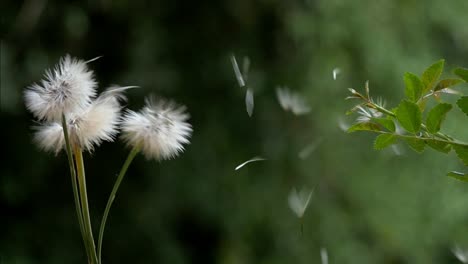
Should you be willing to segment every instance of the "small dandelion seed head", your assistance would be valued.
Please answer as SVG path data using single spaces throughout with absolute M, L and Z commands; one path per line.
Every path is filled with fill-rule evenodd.
M 97 98 L 89 104 L 87 108 L 66 116 L 66 120 L 71 142 L 78 145 L 83 149 L 87 151 L 93 151 L 95 146 L 99 145 L 104 141 L 113 141 L 118 131 L 118 127 L 120 119 L 120 109 L 121 111 L 120 101 L 125 99 L 122 92 L 131 87 L 111 87 L 104 92 Z M 65 142 L 63 132 L 63 128 L 61 122 L 47 122 L 36 128 L 35 141 L 43 150 L 56 152 L 56 154 L 65 147 Z
M 45 77 L 41 82 L 32 85 L 26 89 L 24 95 L 26 107 L 33 113 L 35 117 L 41 120 L 60 122 L 62 113 L 68 114 L 83 110 L 88 107 L 92 99 L 96 94 L 96 88 L 97 84 L 93 76 L 93 72 L 87 68 L 87 62 L 66 55 L 60 61 L 53 70 L 46 70 Z
M 139 112 L 127 111 L 122 120 L 122 135 L 123 139 L 128 145 L 133 147 L 137 146 L 141 147 L 142 153 L 149 159 L 153 158 L 157 160 L 164 160 L 174 158 L 184 150 L 184 145 L 190 143 L 189 139 L 192 133 L 192 126 L 186 121 L 190 118 L 185 106 L 180 106 L 171 101 L 161 100 L 156 101 L 152 98 L 146 100 L 146 106 Z

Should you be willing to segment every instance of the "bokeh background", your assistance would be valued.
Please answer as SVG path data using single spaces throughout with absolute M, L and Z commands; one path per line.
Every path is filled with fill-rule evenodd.
M 191 143 L 179 158 L 166 162 L 147 161 L 140 155 L 132 165 L 113 206 L 106 230 L 103 252 L 103 263 L 320 263 L 320 248 L 327 248 L 331 263 L 458 263 L 451 250 L 455 244 L 468 247 L 468 185 L 444 176 L 448 170 L 464 169 L 453 153 L 445 155 L 428 150 L 420 156 L 402 145 L 382 151 L 372 150 L 373 134 L 346 134 L 339 127 L 350 123 L 355 119 L 344 114 L 353 104 L 345 99 L 348 87 L 362 89 L 366 80 L 370 80 L 371 94 L 385 98 L 389 106 L 396 105 L 403 94 L 403 72 L 410 71 L 420 74 L 426 66 L 441 58 L 447 59 L 445 76 L 456 65 L 468 67 L 468 0 L 357 1 L 331 0 L 279 1 L 272 0 L 176 1 L 63 1 L 27 0 L 1 2 L 1 98 L 2 164 L 0 168 L 0 263 L 84 263 L 86 259 L 76 218 L 66 156 L 40 152 L 32 143 L 32 115 L 26 111 L 22 98 L 23 88 L 40 80 L 45 69 L 52 67 L 67 53 L 85 59 L 104 56 L 90 65 L 96 75 L 101 90 L 112 84 L 141 86 L 128 92 L 127 108 L 140 109 L 145 96 L 151 93 L 173 99 L 188 106 L 194 131 Z M 88 191 L 95 234 L 114 179 L 128 152 L 121 141 L 104 144 L 86 156 Z M 240 61 L 246 55 L 251 61 L 249 84 L 255 91 L 254 115 L 249 119 L 244 104 L 245 89 L 238 87 L 229 58 L 234 53 Z M 283 111 L 276 100 L 276 85 L 285 85 L 302 94 L 313 110 L 309 114 L 299 117 Z M 304 218 L 304 235 L 300 235 L 299 221 L 288 207 L 287 196 L 293 186 L 314 188 L 315 192 Z M 448 119 L 443 131 L 468 141 L 466 117 L 457 108 Z M 269 159 L 233 171 L 241 162 L 258 155 Z M 298 153 L 308 144 L 317 144 L 315 150 L 305 159 L 298 158 Z M 332 71 L 337 66 L 343 71 L 333 80 Z M 459 88 L 467 94 L 467 85 Z

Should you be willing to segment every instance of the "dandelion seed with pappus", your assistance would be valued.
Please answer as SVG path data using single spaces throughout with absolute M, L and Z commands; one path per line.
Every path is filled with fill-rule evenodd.
M 39 120 L 43 120 L 60 122 L 62 113 L 73 113 L 82 111 L 88 107 L 92 99 L 96 94 L 97 83 L 94 79 L 94 75 L 92 71 L 88 69 L 87 62 L 67 55 L 60 60 L 53 70 L 47 70 L 45 73 L 45 79 L 39 84 L 34 84 L 25 91 L 24 95 L 26 106 Z

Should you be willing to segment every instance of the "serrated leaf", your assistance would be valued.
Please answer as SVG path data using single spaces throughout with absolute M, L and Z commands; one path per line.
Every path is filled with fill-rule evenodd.
M 392 134 L 382 134 L 378 136 L 377 136 L 374 142 L 374 149 L 379 150 L 383 149 L 395 143 L 396 143 L 396 136 Z
M 424 151 L 426 143 L 425 143 L 423 139 L 409 138 L 405 139 L 405 140 L 410 147 L 412 149 L 418 153 L 422 153 Z
M 468 96 L 464 96 L 462 97 L 456 102 L 459 108 L 467 115 L 468 115 Z
M 426 139 L 425 141 L 428 146 L 437 151 L 444 153 L 449 153 L 451 149 L 451 145 L 447 143 L 432 139 Z
M 457 68 L 452 72 L 458 76 L 464 80 L 464 81 L 468 82 L 468 69 L 464 68 Z
M 464 146 L 453 144 L 452 146 L 455 151 L 457 155 L 463 162 L 465 166 L 468 166 L 468 146 Z
M 369 122 L 365 122 L 367 123 L 357 123 L 351 126 L 347 131 L 349 133 L 351 133 L 357 131 L 381 131 L 380 127 L 377 124 Z
M 404 74 L 405 90 L 405 94 L 408 99 L 414 102 L 418 101 L 422 94 L 423 86 L 423 84 L 419 77 L 412 73 L 408 72 Z
M 451 87 L 464 82 L 462 79 L 442 79 L 444 80 L 440 80 L 434 89 L 434 91 L 438 91 L 446 88 Z
M 452 109 L 452 105 L 447 103 L 441 103 L 439 104 L 438 104 L 429 111 L 426 121 L 426 125 L 429 132 L 433 134 L 438 132 L 440 130 L 442 122 L 443 122 L 447 113 Z
M 421 125 L 421 112 L 418 106 L 414 103 L 407 100 L 403 100 L 399 105 L 396 111 L 396 115 L 397 119 L 403 128 L 409 132 L 413 133 L 417 133 L 420 129 Z
M 426 69 L 422 75 L 421 79 L 424 86 L 423 90 L 423 94 L 430 90 L 432 89 L 432 88 L 440 77 L 444 67 L 444 64 L 445 60 L 441 59 L 430 66 Z
M 447 173 L 447 176 L 454 178 L 461 181 L 468 182 L 468 174 L 466 173 L 458 172 L 456 171 L 452 171 Z
M 395 125 L 393 121 L 393 120 L 385 118 L 372 118 L 372 122 L 373 121 L 381 125 L 385 128 L 391 132 L 395 132 Z

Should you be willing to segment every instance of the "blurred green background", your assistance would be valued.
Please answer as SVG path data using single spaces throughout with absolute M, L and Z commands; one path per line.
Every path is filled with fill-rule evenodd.
M 2 165 L 0 169 L 0 263 L 85 263 L 86 258 L 76 218 L 66 156 L 40 152 L 32 143 L 32 115 L 26 111 L 22 98 L 23 88 L 40 80 L 45 69 L 52 67 L 67 53 L 85 59 L 104 56 L 90 65 L 96 75 L 101 90 L 112 84 L 141 86 L 128 92 L 128 108 L 139 109 L 143 104 L 143 97 L 151 93 L 171 98 L 188 106 L 194 131 L 191 143 L 179 158 L 163 162 L 147 161 L 140 155 L 132 165 L 118 195 L 109 219 L 103 246 L 103 263 L 320 263 L 320 248 L 327 248 L 331 263 L 459 263 L 450 251 L 455 244 L 468 247 L 468 185 L 444 176 L 448 170 L 464 169 L 453 153 L 445 155 L 427 149 L 422 156 L 398 145 L 399 156 L 391 148 L 379 152 L 372 149 L 373 134 L 348 134 L 339 129 L 339 122 L 350 124 L 354 118 L 343 115 L 353 104 L 344 100 L 350 87 L 362 90 L 366 80 L 370 80 L 371 94 L 386 98 L 389 106 L 396 105 L 403 94 L 403 72 L 410 71 L 420 74 L 426 66 L 441 58 L 447 59 L 445 76 L 454 65 L 468 67 L 468 0 L 384 1 L 307 0 L 303 1 L 247 0 L 201 1 L 62 1 L 28 0 L 2 2 L 1 75 Z M 104 144 L 86 157 L 88 191 L 95 234 L 114 179 L 128 152 L 121 142 Z M 240 59 L 247 55 L 252 62 L 249 82 L 255 93 L 254 117 L 248 118 L 244 103 L 245 89 L 238 88 L 229 57 L 233 53 Z M 308 115 L 298 117 L 283 111 L 276 100 L 276 85 L 286 85 L 304 95 L 312 110 Z M 299 221 L 288 207 L 287 196 L 293 186 L 316 188 L 304 220 L 304 233 L 301 237 Z M 456 108 L 442 130 L 468 141 L 466 117 Z M 297 154 L 305 145 L 320 142 L 314 152 L 303 161 Z M 233 170 L 239 163 L 258 155 L 269 160 L 250 164 L 238 171 Z M 340 67 L 343 72 L 333 81 L 332 69 Z M 468 93 L 467 84 L 460 89 Z

